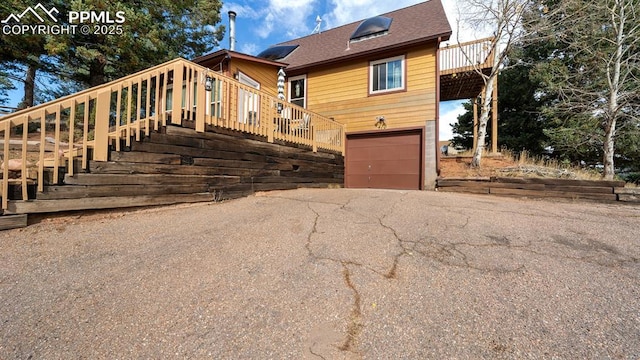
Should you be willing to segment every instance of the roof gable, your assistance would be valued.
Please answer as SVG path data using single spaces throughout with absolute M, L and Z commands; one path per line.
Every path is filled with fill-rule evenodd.
M 284 58 L 280 60 L 289 64 L 287 70 L 297 70 L 344 60 L 404 47 L 417 45 L 440 38 L 444 41 L 448 39 L 451 34 L 451 28 L 440 0 L 432 0 L 380 15 L 393 20 L 386 34 L 358 41 L 350 41 L 350 37 L 363 21 L 361 20 L 316 34 L 277 44 L 278 46 L 287 45 L 299 45 L 297 49 Z
M 214 66 L 219 66 L 220 62 L 226 59 L 233 59 L 235 58 L 249 61 L 273 66 L 279 68 L 288 66 L 287 64 L 282 62 L 272 60 L 258 57 L 234 51 L 222 49 L 215 52 L 200 56 L 191 60 L 200 65 L 205 66 L 211 68 Z

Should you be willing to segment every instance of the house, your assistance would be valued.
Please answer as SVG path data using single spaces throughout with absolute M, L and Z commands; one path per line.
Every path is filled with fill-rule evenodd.
M 438 117 L 439 89 L 438 56 L 440 43 L 449 39 L 451 29 L 440 0 L 431 0 L 422 3 L 272 46 L 255 57 L 225 50 L 194 59 L 196 63 L 232 75 L 245 84 L 268 91 L 273 91 L 276 83 L 278 67 L 283 67 L 286 72 L 286 100 L 310 111 L 332 119 L 346 125 L 345 186 L 359 188 L 434 189 L 438 169 Z
M 477 69 L 486 69 L 492 58 L 486 39 L 440 48 L 452 33 L 440 1 L 433 0 L 269 47 L 256 56 L 239 53 L 232 47 L 189 60 L 178 58 L 83 91 L 7 115 L 0 119 L 0 156 L 3 162 L 20 159 L 21 169 L 10 173 L 8 165 L 0 170 L 0 194 L 2 215 L 168 204 L 245 196 L 256 191 L 308 187 L 329 187 L 339 185 L 356 188 L 433 189 L 439 171 L 438 106 L 440 100 L 469 99 L 479 95 L 483 85 Z

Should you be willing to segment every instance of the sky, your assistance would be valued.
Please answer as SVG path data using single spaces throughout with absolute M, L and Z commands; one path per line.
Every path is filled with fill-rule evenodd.
M 236 50 L 251 55 L 256 55 L 270 46 L 275 44 L 311 34 L 316 26 L 316 20 L 318 16 L 322 19 L 321 26 L 322 31 L 391 11 L 399 9 L 419 3 L 424 0 L 396 0 L 390 1 L 368 0 L 234 0 L 224 1 L 221 15 L 222 22 L 228 29 L 229 19 L 227 14 L 231 9 L 237 13 L 236 26 Z M 440 113 L 440 140 L 446 140 L 452 137 L 450 124 L 456 122 L 457 115 L 464 112 L 460 101 L 441 102 Z M 449 43 L 456 43 L 458 12 L 457 8 L 458 0 L 441 0 L 445 9 L 450 24 L 454 32 Z M 22 96 L 21 91 L 12 91 L 10 95 L 8 106 L 17 106 Z M 460 34 L 460 41 L 471 40 L 475 38 L 470 31 L 462 30 Z M 229 48 L 228 32 L 215 50 L 222 48 Z

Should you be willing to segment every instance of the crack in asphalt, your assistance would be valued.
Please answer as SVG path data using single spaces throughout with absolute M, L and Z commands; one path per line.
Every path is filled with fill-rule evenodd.
M 356 350 L 356 345 L 357 339 L 363 327 L 361 309 L 361 297 L 359 292 L 351 279 L 351 273 L 348 266 L 350 265 L 362 267 L 363 265 L 359 263 L 351 261 L 347 261 L 316 255 L 311 247 L 313 234 L 319 234 L 317 228 L 320 215 L 311 205 L 307 200 L 307 206 L 315 215 L 313 226 L 307 237 L 307 241 L 305 247 L 310 257 L 316 261 L 323 260 L 341 264 L 343 271 L 343 278 L 346 285 L 353 293 L 353 299 L 352 309 L 350 313 L 350 318 L 345 339 L 342 345 L 337 348 L 341 351 L 349 352 L 360 355 Z M 320 357 L 324 359 L 324 357 L 318 354 L 312 352 L 313 355 Z M 341 206 L 346 206 L 346 203 Z
M 343 269 L 343 277 L 346 285 L 353 293 L 354 300 L 350 316 L 350 321 L 348 327 L 345 342 L 338 349 L 342 351 L 351 352 L 358 355 L 357 349 L 355 349 L 357 340 L 364 326 L 362 321 L 361 302 L 361 296 L 355 285 L 351 279 L 351 273 L 348 267 L 349 263 L 343 261 L 342 265 Z
M 279 197 L 283 199 L 306 203 L 307 207 L 315 216 L 312 229 L 308 234 L 305 246 L 309 256 L 316 261 L 328 261 L 338 264 L 342 267 L 342 275 L 344 283 L 352 293 L 353 298 L 345 338 L 342 344 L 337 347 L 340 351 L 348 352 L 361 356 L 357 348 L 358 339 L 365 325 L 361 307 L 362 299 L 361 294 L 353 280 L 352 267 L 362 268 L 388 280 L 397 279 L 400 266 L 400 261 L 403 256 L 412 256 L 416 254 L 444 265 L 500 275 L 515 273 L 522 273 L 526 268 L 524 264 L 513 268 L 493 266 L 483 267 L 473 263 L 468 256 L 469 250 L 485 248 L 507 249 L 526 252 L 540 256 L 548 256 L 559 257 L 577 261 L 585 261 L 598 255 L 580 257 L 564 256 L 551 252 L 543 252 L 532 249 L 533 242 L 529 240 L 522 244 L 517 244 L 506 236 L 481 235 L 492 241 L 488 243 L 475 244 L 468 242 L 446 242 L 434 236 L 424 237 L 416 241 L 402 239 L 397 230 L 386 220 L 396 211 L 396 207 L 402 203 L 407 193 L 389 208 L 387 212 L 377 217 L 377 223 L 392 235 L 400 249 L 394 256 L 389 270 L 383 273 L 365 264 L 350 260 L 340 259 L 315 254 L 312 245 L 314 235 L 321 234 L 318 230 L 318 224 L 321 218 L 321 214 L 313 208 L 312 203 L 340 206 L 339 210 L 347 211 L 352 199 L 342 203 L 317 201 L 308 199 L 303 200 Z M 622 256 L 615 248 L 603 245 L 596 241 L 589 241 L 585 244 L 576 244 L 564 239 L 553 239 L 556 244 L 583 251 L 600 250 L 611 256 Z M 442 235 L 454 228 L 460 230 L 467 228 L 472 220 L 472 216 L 466 216 L 463 223 L 453 224 L 444 224 L 444 229 L 437 234 Z M 630 257 L 626 259 L 617 261 L 613 266 L 629 262 L 637 263 L 639 259 Z M 321 354 L 311 353 L 317 357 L 324 358 Z M 529 216 L 540 216 L 537 214 L 525 214 Z
M 328 360 L 323 356 L 313 351 L 313 347 L 317 345 L 318 344 L 314 342 L 308 349 L 310 353 L 316 357 L 321 358 L 319 359 Z

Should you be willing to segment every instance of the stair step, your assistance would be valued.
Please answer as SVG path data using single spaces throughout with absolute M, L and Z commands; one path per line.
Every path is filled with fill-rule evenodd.
M 122 197 L 118 196 L 75 199 L 47 200 L 9 201 L 8 208 L 4 213 L 12 214 L 47 213 L 69 211 L 106 209 L 166 205 L 182 203 L 209 202 L 215 200 L 214 194 L 207 192 L 206 193 L 186 194 L 177 195 L 175 194 L 155 196 L 146 195 L 138 196 L 128 196 Z

